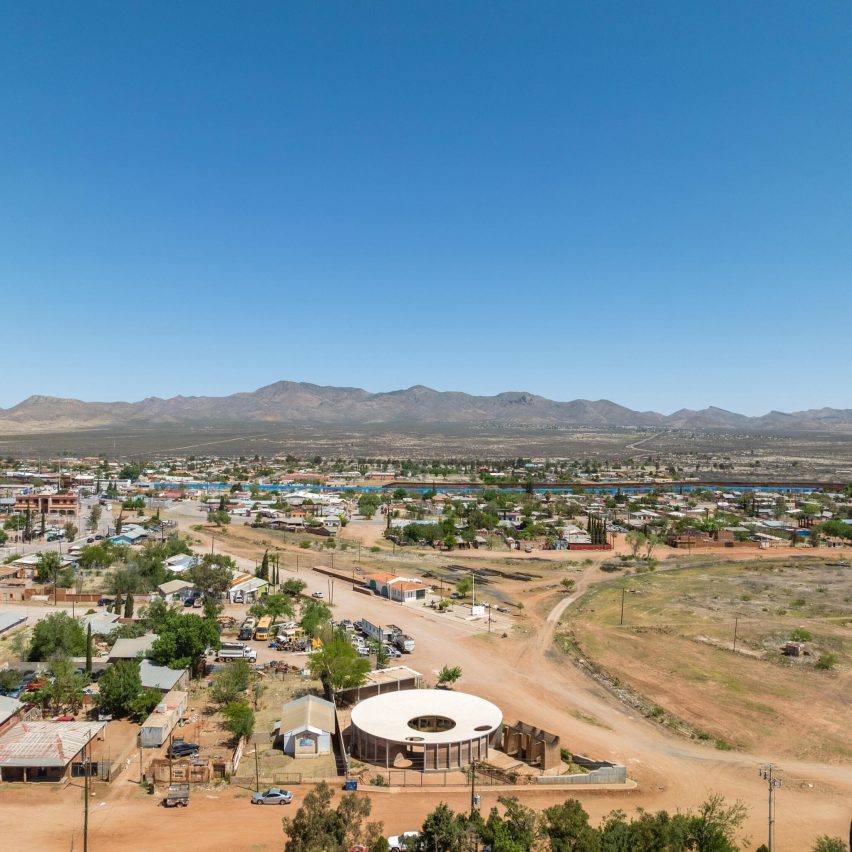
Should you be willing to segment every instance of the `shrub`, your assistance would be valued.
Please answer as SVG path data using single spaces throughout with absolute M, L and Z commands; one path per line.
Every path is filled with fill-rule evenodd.
M 837 655 L 833 653 L 827 653 L 820 656 L 816 664 L 816 668 L 823 670 L 832 670 L 836 665 L 838 661 Z
M 803 628 L 796 628 L 791 632 L 790 637 L 792 641 L 803 642 L 811 641 L 812 635 L 810 632 Z

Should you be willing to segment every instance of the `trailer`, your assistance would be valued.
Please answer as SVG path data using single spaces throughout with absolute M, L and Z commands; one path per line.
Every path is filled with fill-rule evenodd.
M 167 793 L 163 800 L 163 807 L 187 807 L 189 803 L 189 784 L 173 784 L 169 786 Z
M 381 642 L 391 642 L 393 634 L 389 627 L 384 627 L 372 623 L 366 619 L 362 618 L 356 625 L 362 633 Z

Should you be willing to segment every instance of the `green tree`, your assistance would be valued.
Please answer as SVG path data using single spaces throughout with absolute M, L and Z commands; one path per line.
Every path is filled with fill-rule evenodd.
M 596 852 L 599 848 L 599 840 L 597 831 L 589 825 L 589 817 L 577 799 L 569 799 L 561 804 L 550 807 L 543 812 L 545 836 L 549 839 L 551 849 L 555 852 Z
M 448 665 L 443 666 L 438 675 L 438 684 L 447 686 L 450 688 L 462 677 L 462 670 L 460 666 L 449 667 Z
M 133 715 L 141 719 L 146 718 L 157 706 L 162 700 L 163 695 L 160 690 L 153 688 L 148 688 L 142 690 L 137 697 L 132 703 L 130 708 Z
M 152 661 L 159 665 L 167 666 L 174 669 L 190 668 L 198 658 L 203 656 L 208 646 L 215 649 L 219 647 L 219 637 L 216 622 L 194 614 L 182 614 L 176 613 L 160 626 L 159 637 L 153 644 L 150 654 Z
M 142 686 L 139 661 L 134 660 L 120 660 L 110 665 L 99 680 L 99 692 L 95 699 L 97 705 L 101 711 L 118 716 L 124 716 L 133 712 L 135 703 L 142 692 Z
M 360 657 L 345 636 L 337 631 L 323 647 L 313 652 L 308 659 L 312 674 L 327 683 L 336 690 L 363 685 L 370 668 L 369 660 Z
M 237 569 L 235 563 L 231 557 L 219 554 L 207 554 L 201 560 L 191 567 L 187 573 L 188 578 L 205 597 L 220 598 L 229 589 L 232 578 Z
M 304 602 L 301 615 L 300 624 L 306 634 L 314 637 L 319 636 L 330 622 L 332 613 L 328 606 L 317 600 L 310 599 Z
M 86 638 L 82 626 L 79 622 L 64 612 L 57 612 L 38 622 L 33 630 L 32 639 L 29 650 L 29 659 L 34 661 L 47 660 L 56 655 L 71 657 L 85 654 Z
M 83 690 L 87 682 L 86 678 L 78 673 L 75 666 L 69 657 L 53 657 L 50 666 L 52 678 L 38 694 L 38 700 L 44 704 L 52 706 L 56 713 L 68 709 L 76 713 L 82 704 L 84 695 Z
M 128 593 L 125 600 L 124 605 L 124 618 L 130 619 L 133 615 L 134 607 L 134 598 L 132 593 Z
M 58 552 L 55 551 L 39 552 L 36 567 L 39 581 L 47 583 L 55 584 L 62 569 L 62 558 Z
M 461 597 L 466 597 L 473 591 L 473 579 L 469 576 L 463 576 L 456 582 L 456 590 Z
M 419 838 L 424 849 L 439 849 L 443 852 L 459 852 L 467 847 L 464 843 L 464 824 L 446 803 L 441 802 L 435 809 L 428 814 L 422 826 Z
M 234 701 L 239 695 L 247 690 L 251 682 L 252 676 L 251 667 L 247 660 L 238 659 L 231 662 L 221 671 L 214 675 L 210 692 L 211 697 L 216 703 L 224 705 Z
M 252 736 L 255 726 L 255 716 L 251 707 L 244 700 L 235 700 L 228 703 L 222 710 L 225 721 L 222 726 L 231 733 L 237 742 L 242 738 L 248 739 Z
M 251 615 L 258 617 L 268 615 L 273 618 L 273 623 L 283 616 L 292 617 L 295 611 L 291 600 L 286 596 L 282 594 L 270 594 L 264 596 L 254 604 L 252 606 L 249 611 Z
M 298 597 L 306 587 L 306 583 L 296 578 L 292 578 L 287 580 L 282 584 L 281 589 L 282 593 L 292 597 Z
M 0 693 L 11 691 L 17 688 L 21 679 L 21 673 L 16 669 L 0 669 Z
M 812 849 L 812 852 L 847 852 L 847 846 L 841 838 L 824 835 L 818 837 Z
M 371 850 L 384 848 L 379 844 L 383 829 L 381 823 L 369 823 L 365 826 L 364 821 L 371 811 L 370 798 L 347 794 L 343 795 L 336 809 L 330 808 L 335 793 L 324 780 L 306 795 L 302 805 L 292 819 L 284 818 L 282 822 L 287 839 L 284 852 L 329 852 L 348 848 L 358 843 L 363 843 Z

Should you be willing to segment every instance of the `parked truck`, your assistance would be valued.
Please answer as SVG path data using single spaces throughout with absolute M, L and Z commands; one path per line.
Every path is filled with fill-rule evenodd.
M 402 633 L 394 634 L 393 641 L 394 645 L 402 652 L 407 653 L 411 653 L 414 651 L 415 645 L 414 639 L 410 635 Z
M 257 652 L 242 643 L 237 642 L 235 643 L 222 643 L 217 653 L 217 660 L 222 661 L 237 659 L 245 659 L 254 662 L 257 660 Z

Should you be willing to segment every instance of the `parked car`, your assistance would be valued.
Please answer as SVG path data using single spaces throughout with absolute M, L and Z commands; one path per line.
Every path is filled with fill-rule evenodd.
M 189 608 L 194 606 L 195 600 L 195 596 L 189 596 L 185 599 L 183 604 L 185 608 Z
M 169 750 L 169 758 L 176 759 L 186 757 L 195 757 L 199 755 L 200 745 L 180 740 L 175 740 L 172 744 Z
M 320 591 L 317 591 L 312 593 L 312 597 L 316 599 L 323 599 L 324 597 L 324 593 Z
M 259 805 L 268 804 L 290 804 L 292 800 L 292 792 L 278 788 L 271 788 L 265 791 L 254 793 L 250 803 Z

